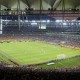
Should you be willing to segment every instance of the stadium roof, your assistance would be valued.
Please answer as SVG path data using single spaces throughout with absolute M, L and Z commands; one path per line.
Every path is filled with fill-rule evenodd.
M 72 9 L 73 7 L 73 9 L 76 8 L 78 9 L 80 6 L 80 0 L 21 0 L 20 1 L 20 9 L 31 8 L 38 10 L 40 10 L 40 1 L 41 3 L 41 9 L 44 10 L 49 10 L 47 9 L 53 7 L 54 10 L 56 8 L 58 10 L 62 10 L 63 2 L 64 1 L 64 5 L 66 6 L 64 6 L 66 10 Z M 0 0 L 1 8 L 2 9 L 8 8 L 11 9 L 17 9 L 18 2 L 19 0 Z

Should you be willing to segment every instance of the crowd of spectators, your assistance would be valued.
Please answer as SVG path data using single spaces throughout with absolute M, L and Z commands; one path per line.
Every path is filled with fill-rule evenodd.
M 80 78 L 80 67 L 75 69 L 70 69 L 72 68 L 68 69 L 37 69 L 27 68 L 23 67 L 22 69 L 22 67 L 10 68 L 2 68 L 4 67 L 0 68 L 0 80 L 79 80 Z
M 0 35 L 0 40 L 36 40 L 49 42 L 55 44 L 53 43 L 59 44 L 63 44 L 68 46 L 69 44 L 69 46 L 80 47 L 80 36 L 78 35 L 73 35 L 58 33 L 47 34 L 45 33 L 31 33 L 27 34 L 6 34 Z M 63 42 L 65 43 L 62 43 Z

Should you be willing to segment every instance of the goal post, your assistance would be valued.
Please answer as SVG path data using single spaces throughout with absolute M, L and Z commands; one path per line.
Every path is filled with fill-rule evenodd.
M 57 54 L 57 59 L 65 59 L 66 57 L 66 55 L 64 54 L 59 54 L 58 56 Z

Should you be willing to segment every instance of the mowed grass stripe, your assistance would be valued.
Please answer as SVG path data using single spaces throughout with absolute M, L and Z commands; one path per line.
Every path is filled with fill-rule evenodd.
M 49 69 L 54 68 L 70 68 L 75 67 L 73 68 L 80 66 L 80 58 L 71 58 L 73 59 L 63 60 L 58 62 L 54 62 L 54 64 L 52 65 L 42 64 L 36 67 L 40 68 L 51 68 Z M 35 67 L 37 66 L 33 66 Z
M 26 42 L 22 41 L 24 42 L 18 42 L 8 43 L 4 43 L 0 44 L 0 51 L 4 52 L 4 54 L 11 58 L 13 60 L 20 64 L 32 64 L 37 63 L 44 62 L 52 60 L 57 59 L 57 56 L 61 54 L 65 54 L 66 58 L 67 57 L 78 55 L 80 54 L 80 50 L 69 48 L 62 47 L 58 45 L 52 45 L 48 43 L 36 41 L 30 41 Z

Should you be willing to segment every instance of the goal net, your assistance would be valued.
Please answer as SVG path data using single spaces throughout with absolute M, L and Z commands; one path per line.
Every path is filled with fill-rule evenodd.
M 66 57 L 66 55 L 64 54 L 59 54 L 58 56 L 57 54 L 57 59 L 65 59 Z

